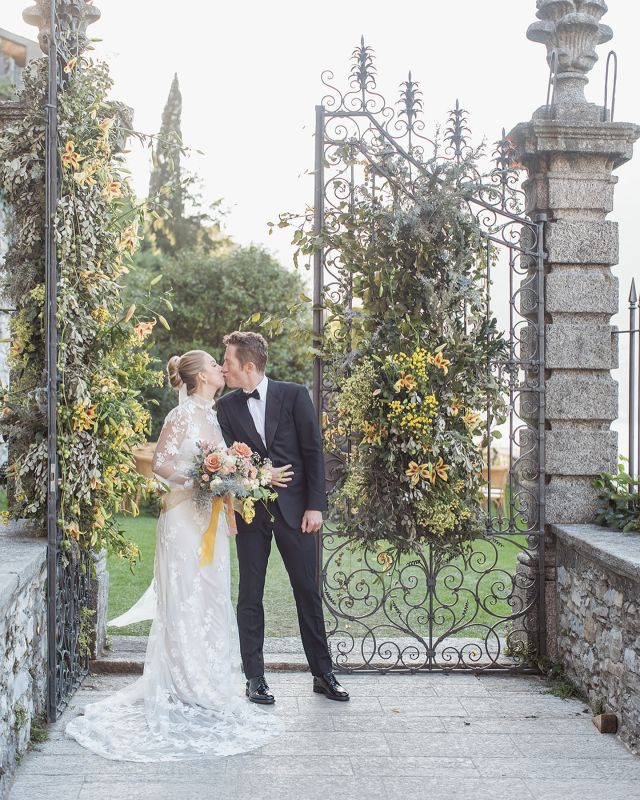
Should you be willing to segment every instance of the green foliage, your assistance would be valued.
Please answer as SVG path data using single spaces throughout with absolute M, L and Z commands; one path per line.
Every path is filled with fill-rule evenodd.
M 78 653 L 83 658 L 91 655 L 91 645 L 93 634 L 95 630 L 95 623 L 94 619 L 96 611 L 86 606 L 81 606 L 80 611 L 80 623 L 77 643 L 78 647 Z
M 603 473 L 594 480 L 592 485 L 597 489 L 598 507 L 594 523 L 607 527 L 627 532 L 640 530 L 640 481 L 631 477 L 625 470 L 625 459 L 621 459 L 617 473 Z
M 58 302 L 59 352 L 58 456 L 61 481 L 59 523 L 63 533 L 63 549 L 110 547 L 135 562 L 138 550 L 127 541 L 115 515 L 126 507 L 138 511 L 129 500 L 145 482 L 135 471 L 131 448 L 144 441 L 150 418 L 141 401 L 141 392 L 162 379 L 153 369 L 145 340 L 153 325 L 149 319 L 125 312 L 120 297 L 121 279 L 132 267 L 132 256 L 139 244 L 142 209 L 136 205 L 120 149 L 124 140 L 124 122 L 107 96 L 112 83 L 106 66 L 82 56 L 66 65 L 67 84 L 59 94 L 58 118 L 61 168 L 60 196 L 55 223 L 59 279 Z M 32 63 L 25 73 L 24 117 L 0 136 L 0 188 L 11 210 L 12 227 L 3 270 L 3 292 L 16 310 L 11 321 L 11 391 L 4 389 L 3 430 L 12 443 L 9 474 L 15 481 L 15 501 L 10 511 L 15 518 L 32 518 L 44 523 L 46 508 L 47 466 L 45 361 L 44 208 L 44 106 L 46 98 L 47 62 L 45 58 Z
M 488 429 L 505 418 L 506 375 L 487 366 L 506 359 L 506 344 L 487 306 L 485 239 L 465 199 L 478 188 L 462 181 L 462 175 L 478 174 L 474 155 L 462 164 L 429 162 L 418 182 L 399 161 L 385 160 L 385 169 L 394 179 L 374 192 L 375 169 L 365 166 L 362 184 L 348 194 L 338 177 L 331 191 L 336 198 L 349 194 L 349 201 L 328 206 L 321 235 L 315 235 L 310 215 L 300 220 L 283 214 L 280 225 L 296 224 L 295 240 L 298 262 L 323 248 L 332 283 L 324 293 L 325 322 L 322 349 L 326 382 L 331 388 L 326 436 L 327 448 L 344 467 L 332 499 L 332 518 L 340 530 L 372 546 L 383 537 L 403 551 L 426 541 L 450 557 L 461 552 L 464 542 L 481 534 L 484 527 L 479 501 L 482 482 L 482 450 L 489 447 Z M 345 147 L 344 166 L 360 168 Z
M 261 246 L 240 247 L 220 246 L 211 253 L 202 248 L 180 251 L 174 256 L 142 250 L 136 258 L 136 269 L 127 288 L 127 301 L 143 309 L 148 303 L 150 288 L 163 288 L 168 306 L 165 312 L 170 325 L 170 331 L 160 326 L 155 329 L 153 352 L 164 364 L 173 354 L 181 354 L 191 349 L 205 349 L 220 360 L 222 356 L 222 339 L 226 333 L 244 326 L 263 330 L 272 337 L 269 343 L 269 375 L 275 379 L 309 382 L 311 378 L 311 366 L 307 344 L 289 336 L 285 328 L 269 327 L 277 316 L 287 315 L 288 325 L 303 329 L 308 327 L 310 318 L 306 306 L 301 308 L 298 301 L 304 287 L 299 275 L 286 269 Z M 175 392 L 167 386 L 150 394 L 160 404 L 154 408 L 152 438 L 156 436 L 167 412 L 176 403 Z
M 6 101 L 15 99 L 16 91 L 14 84 L 9 82 L 4 79 L 0 78 L 0 101 Z
M 30 739 L 29 746 L 30 748 L 45 741 L 49 738 L 49 732 L 46 717 L 46 713 L 42 713 L 31 719 L 30 734 Z
M 566 699 L 575 698 L 587 702 L 585 695 L 574 682 L 570 679 L 566 673 L 564 665 L 560 662 L 551 662 L 549 659 L 539 660 L 538 666 L 545 676 L 551 694 L 562 699 Z
M 152 148 L 153 166 L 150 177 L 148 201 L 155 211 L 147 221 L 143 248 L 150 248 L 154 251 L 174 255 L 178 252 L 198 246 L 208 250 L 214 248 L 221 238 L 219 224 L 209 211 L 219 211 L 219 203 L 214 203 L 210 210 L 204 210 L 202 201 L 199 195 L 197 179 L 182 168 L 180 159 L 188 152 L 183 145 L 181 127 L 182 98 L 176 73 L 173 79 L 168 98 L 162 115 L 161 128 Z

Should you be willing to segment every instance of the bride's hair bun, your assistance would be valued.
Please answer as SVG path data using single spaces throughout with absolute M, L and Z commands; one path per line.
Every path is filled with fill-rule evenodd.
M 181 356 L 172 356 L 169 360 L 167 366 L 167 372 L 171 386 L 178 390 L 185 384 L 189 395 L 193 393 L 197 387 L 198 374 L 205 368 L 206 360 L 209 356 L 205 351 L 199 350 L 193 350 L 185 353 Z
M 169 381 L 172 387 L 179 390 L 184 383 L 180 374 L 180 370 L 181 356 L 174 355 L 169 360 L 167 366 L 167 370 Z

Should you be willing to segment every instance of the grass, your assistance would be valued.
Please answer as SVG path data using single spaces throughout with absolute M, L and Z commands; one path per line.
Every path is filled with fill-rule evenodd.
M 518 533 L 488 541 L 476 540 L 470 569 L 457 560 L 445 567 L 438 575 L 436 586 L 437 606 L 451 606 L 457 623 L 466 626 L 458 635 L 470 637 L 486 635 L 479 626 L 496 624 L 496 615 L 508 617 L 512 611 L 506 599 L 510 589 L 518 554 L 525 545 L 525 537 Z M 423 607 L 427 589 L 424 571 L 415 566 L 415 556 L 403 556 L 387 571 L 370 555 L 369 560 L 378 576 L 367 567 L 363 553 L 344 551 L 338 561 L 334 555 L 327 566 L 332 579 L 329 583 L 332 603 L 355 619 L 340 621 L 339 631 L 346 630 L 356 636 L 365 632 L 355 618 L 367 615 L 366 623 L 368 627 L 387 623 L 385 611 L 380 609 L 370 614 L 371 606 L 377 606 L 383 591 L 406 613 L 408 603 Z M 110 556 L 109 618 L 115 617 L 133 605 L 150 583 L 153 571 L 156 517 L 145 513 L 136 518 L 123 518 L 123 524 L 128 534 L 140 547 L 144 558 L 132 574 L 127 563 Z M 267 636 L 294 636 L 299 634 L 295 606 L 287 574 L 273 541 L 265 591 L 265 631 Z M 127 635 L 147 635 L 150 623 L 140 623 L 120 629 L 112 628 L 109 632 Z M 232 595 L 234 606 L 237 593 L 238 568 L 234 544 L 231 545 Z M 435 633 L 447 631 L 452 625 L 450 613 L 445 609 L 439 625 L 436 618 Z M 340 572 L 350 577 L 348 590 L 340 588 Z M 412 629 L 423 627 L 417 620 L 418 610 L 413 612 Z M 395 613 L 390 601 L 385 610 L 394 619 Z M 485 602 L 485 609 L 474 600 L 476 594 Z M 500 625 L 500 631 L 504 636 L 508 622 Z M 344 542 L 335 538 L 332 550 Z
M 457 625 L 463 625 L 458 635 L 484 638 L 483 625 L 495 625 L 498 616 L 508 617 L 511 610 L 506 598 L 510 590 L 518 554 L 526 545 L 526 538 L 518 533 L 508 536 L 476 541 L 470 568 L 457 559 L 439 573 L 436 583 L 436 606 L 444 607 L 439 625 L 437 616 L 433 633 L 446 632 L 452 625 L 451 607 Z M 388 624 L 387 616 L 398 619 L 393 607 L 394 599 L 404 616 L 410 603 L 425 608 L 426 584 L 424 571 L 412 564 L 416 557 L 403 556 L 388 570 L 373 557 L 373 571 L 365 563 L 365 557 L 361 551 L 350 552 L 341 546 L 344 540 L 336 538 L 330 546 L 336 553 L 328 563 L 329 589 L 332 605 L 354 619 L 340 620 L 337 630 L 359 636 L 366 631 L 356 620 L 366 616 L 366 627 Z M 109 618 L 114 618 L 132 606 L 147 588 L 152 579 L 155 548 L 156 516 L 143 512 L 138 518 L 122 517 L 122 523 L 128 535 L 141 548 L 142 560 L 132 573 L 127 563 L 110 555 Z M 299 633 L 294 601 L 284 565 L 273 541 L 265 591 L 265 631 L 267 636 L 295 636 Z M 111 628 L 109 632 L 127 635 L 147 635 L 151 624 L 147 622 L 121 628 Z M 232 597 L 234 605 L 237 597 L 238 568 L 234 544 L 231 545 Z M 425 629 L 425 625 L 417 621 L 417 609 L 410 624 L 414 630 Z M 6 509 L 6 492 L 0 490 L 0 511 Z M 385 610 L 380 609 L 378 604 L 384 590 L 388 599 Z M 500 633 L 504 635 L 510 622 L 500 623 Z M 348 579 L 348 588 L 339 578 L 341 572 Z M 476 594 L 484 601 L 486 608 L 476 602 Z M 557 690 L 563 692 L 566 688 L 561 685 Z M 330 612 L 326 620 L 331 625 Z M 344 552 L 337 558 L 340 548 Z
M 109 619 L 114 618 L 132 606 L 147 588 L 152 579 L 155 543 L 156 516 L 142 513 L 138 518 L 127 517 L 122 519 L 123 526 L 129 537 L 139 545 L 144 558 L 132 573 L 127 563 L 110 556 L 109 561 L 110 585 L 109 594 Z M 274 542 L 272 548 L 265 590 L 265 636 L 286 636 L 299 634 L 295 606 L 287 574 Z M 147 635 L 151 623 L 139 623 L 122 628 L 110 628 L 109 633 L 125 635 Z M 231 543 L 231 568 L 232 598 L 235 607 L 237 594 L 238 568 L 235 546 Z

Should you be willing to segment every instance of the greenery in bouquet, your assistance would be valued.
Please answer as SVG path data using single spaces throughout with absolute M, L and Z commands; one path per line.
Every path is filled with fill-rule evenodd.
M 196 503 L 204 507 L 212 497 L 229 495 L 233 497 L 235 509 L 240 513 L 246 523 L 250 523 L 255 517 L 255 503 L 260 502 L 265 504 L 276 499 L 278 494 L 270 488 L 272 477 L 270 460 L 262 458 L 243 442 L 235 442 L 231 447 L 213 446 L 207 443 L 199 443 L 193 467 L 189 474 L 191 480 L 196 491 Z

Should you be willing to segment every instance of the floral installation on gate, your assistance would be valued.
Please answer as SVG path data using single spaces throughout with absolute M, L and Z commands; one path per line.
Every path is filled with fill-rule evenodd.
M 141 317 L 134 306 L 126 310 L 120 299 L 121 282 L 132 266 L 132 257 L 139 245 L 146 208 L 136 203 L 122 151 L 128 130 L 122 107 L 107 99 L 112 83 L 107 66 L 79 53 L 64 66 L 65 84 L 59 94 L 58 131 L 60 166 L 60 197 L 55 221 L 59 282 L 57 318 L 59 330 L 58 371 L 59 375 L 58 438 L 60 489 L 59 514 L 63 552 L 81 549 L 98 550 L 105 547 L 134 564 L 140 556 L 137 545 L 127 540 L 116 515 L 139 512 L 132 498 L 147 482 L 135 469 L 133 447 L 144 442 L 150 419 L 140 397 L 144 388 L 163 383 L 163 374 L 155 370 L 147 349 L 155 323 L 167 324 L 163 317 L 147 308 Z M 45 355 L 44 212 L 45 107 L 47 86 L 47 59 L 39 59 L 27 67 L 21 99 L 26 115 L 0 135 L 0 189 L 12 210 L 12 226 L 2 274 L 4 295 L 15 309 L 11 322 L 10 387 L 3 387 L 2 430 L 10 445 L 10 462 L 7 472 L 14 485 L 10 516 L 45 522 L 47 489 L 47 447 Z
M 331 519 L 334 529 L 371 548 L 383 549 L 379 556 L 389 559 L 389 546 L 403 553 L 429 542 L 444 558 L 463 554 L 466 542 L 483 534 L 488 527 L 483 504 L 483 456 L 507 415 L 508 376 L 499 365 L 506 360 L 506 344 L 487 303 L 487 262 L 496 259 L 467 201 L 479 189 L 471 176 L 479 176 L 477 151 L 458 162 L 436 159 L 426 163 L 418 181 L 400 161 L 385 160 L 384 169 L 391 191 L 374 194 L 375 164 L 353 158 L 350 163 L 364 171 L 363 185 L 346 200 L 328 207 L 321 236 L 314 234 L 312 216 L 281 215 L 279 226 L 294 225 L 298 262 L 323 249 L 330 280 L 321 299 L 325 312 L 324 336 L 318 353 L 324 362 L 324 381 L 328 399 L 325 411 L 325 447 L 338 480 L 331 494 Z

